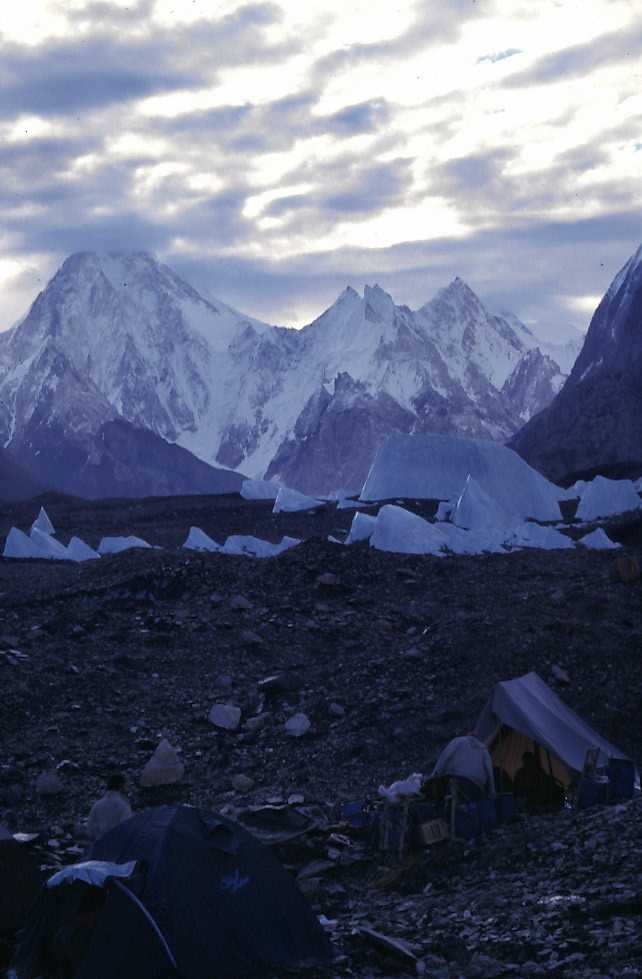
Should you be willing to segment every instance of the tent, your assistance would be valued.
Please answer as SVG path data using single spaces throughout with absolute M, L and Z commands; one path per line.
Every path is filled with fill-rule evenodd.
M 31 926 L 14 962 L 16 979 L 35 979 L 41 962 L 37 953 L 51 941 L 51 930 L 83 918 L 88 900 L 95 919 L 90 940 L 83 948 L 82 962 L 69 974 L 71 979 L 165 979 L 172 976 L 194 979 L 239 979 L 263 967 L 277 971 L 307 962 L 328 962 L 333 954 L 328 939 L 298 889 L 271 851 L 241 826 L 223 817 L 182 805 L 151 808 L 118 825 L 94 844 L 91 854 L 93 869 L 81 864 L 56 886 L 46 888 L 32 916 Z
M 532 672 L 514 679 L 497 683 L 476 724 L 475 734 L 488 745 L 494 765 L 506 772 L 511 779 L 521 766 L 523 752 L 531 751 L 538 755 L 541 766 L 567 787 L 583 769 L 588 749 L 598 749 L 598 767 L 605 767 L 611 759 L 628 760 L 627 756 L 599 735 L 558 697 L 536 673 Z
M 431 778 L 443 776 L 459 776 L 467 779 L 474 783 L 482 790 L 490 789 L 493 785 L 493 769 L 486 746 L 475 736 L 467 735 L 454 738 L 441 752 L 431 774 Z
M 41 879 L 36 861 L 24 845 L 19 843 L 0 824 L 0 937 L 9 935 L 22 925 L 31 907 L 37 898 L 40 889 Z

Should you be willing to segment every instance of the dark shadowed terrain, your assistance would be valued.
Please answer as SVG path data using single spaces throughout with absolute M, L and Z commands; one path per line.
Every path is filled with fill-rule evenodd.
M 15 830 L 40 832 L 44 862 L 72 859 L 80 824 L 110 771 L 124 771 L 135 808 L 170 798 L 221 809 L 299 794 L 328 822 L 338 802 L 375 795 L 378 785 L 417 771 L 426 772 L 448 738 L 470 730 L 494 683 L 534 669 L 597 729 L 642 762 L 641 726 L 642 708 L 642 586 L 639 579 L 624 583 L 615 572 L 616 553 L 535 551 L 493 556 L 436 558 L 384 554 L 360 544 L 345 549 L 324 539 L 349 525 L 353 513 L 329 507 L 318 514 L 271 515 L 271 504 L 248 504 L 237 497 L 87 502 L 50 496 L 45 504 L 62 541 L 76 533 L 95 546 L 103 534 L 137 534 L 168 549 L 130 552 L 84 564 L 0 560 L 0 820 Z M 359 846 L 327 860 L 327 835 L 319 832 L 286 857 L 295 871 L 318 857 L 329 866 L 311 874 L 308 889 L 320 912 L 337 921 L 338 976 L 377 976 L 417 972 L 416 966 L 377 950 L 352 932 L 360 922 L 409 941 L 428 976 L 641 976 L 639 933 L 642 900 L 640 806 L 634 802 L 621 807 L 539 817 L 493 834 L 481 847 L 453 852 L 440 867 L 423 859 L 395 885 L 377 887 L 382 872 L 373 853 L 361 861 Z M 251 533 L 276 541 L 284 534 L 309 538 L 299 547 L 270 561 L 175 550 L 193 523 L 221 542 L 230 533 Z M 180 750 L 187 770 L 181 783 L 165 789 L 140 789 L 139 774 L 162 735 Z M 241 727 L 233 733 L 216 729 L 206 718 L 214 703 L 233 703 L 242 709 Z M 38 510 L 32 502 L 0 508 L 0 538 L 13 523 L 26 529 Z M 640 523 L 624 520 L 609 531 L 628 543 L 624 554 L 642 559 Z M 63 792 L 45 799 L 32 786 L 37 775 L 62 763 Z M 297 710 L 309 715 L 312 730 L 301 738 L 288 737 L 282 725 Z M 571 685 L 555 688 L 553 665 L 567 671 Z M 255 784 L 242 795 L 231 782 L 242 773 Z M 277 690 L 261 690 L 259 681 L 282 672 Z M 545 903 L 555 896 L 580 895 L 577 901 Z

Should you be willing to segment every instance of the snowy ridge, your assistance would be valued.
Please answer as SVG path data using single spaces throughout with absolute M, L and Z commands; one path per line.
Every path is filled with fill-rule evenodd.
M 518 411 L 500 389 L 537 340 L 515 317 L 491 315 L 467 284 L 457 279 L 417 312 L 398 305 L 379 285 L 367 286 L 362 296 L 349 286 L 321 316 L 299 331 L 270 326 L 217 300 L 204 299 L 168 267 L 141 253 L 80 253 L 70 256 L 35 302 L 26 317 L 0 337 L 0 443 L 17 453 L 30 446 L 32 427 L 55 424 L 66 434 L 97 432 L 104 423 L 121 417 L 185 448 L 209 464 L 239 470 L 253 478 L 273 477 L 304 491 L 324 492 L 341 484 L 358 491 L 377 447 L 394 431 L 442 431 L 504 440 L 518 428 L 525 411 L 540 410 L 540 402 Z M 371 439 L 355 464 L 354 431 L 370 424 Z M 314 485 L 314 473 L 323 472 L 320 484 Z

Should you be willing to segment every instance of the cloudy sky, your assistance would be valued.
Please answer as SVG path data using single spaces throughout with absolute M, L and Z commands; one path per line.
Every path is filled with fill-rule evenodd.
M 642 240 L 642 28 L 639 0 L 257 0 L 18 0 L 4 5 L 0 27 L 0 328 L 11 326 L 71 251 L 144 249 L 156 253 L 200 289 L 270 322 L 299 326 L 318 315 L 346 285 L 379 282 L 399 302 L 417 307 L 458 274 L 494 308 L 511 309 L 547 337 L 566 336 L 570 327 L 585 329 L 593 309 L 613 276 Z

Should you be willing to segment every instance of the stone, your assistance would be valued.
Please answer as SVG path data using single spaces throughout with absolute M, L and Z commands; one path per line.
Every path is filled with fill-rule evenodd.
M 311 721 L 305 713 L 301 712 L 295 714 L 287 720 L 284 726 L 286 733 L 292 737 L 300 737 L 306 734 L 311 729 Z
M 271 721 L 272 717 L 271 712 L 263 712 L 261 714 L 248 718 L 244 725 L 244 729 L 249 733 L 254 733 L 262 729 Z
M 241 773 L 232 777 L 232 785 L 235 790 L 242 793 L 249 792 L 254 787 L 255 783 L 253 779 Z
M 257 646 L 263 644 L 263 639 L 255 631 L 246 629 L 241 631 L 240 638 L 245 645 L 252 645 Z
M 617 575 L 622 582 L 629 583 L 640 580 L 640 566 L 636 557 L 620 557 L 615 562 L 615 567 Z
M 247 600 L 243 595 L 235 595 L 230 600 L 229 604 L 231 609 L 237 611 L 250 611 L 253 607 L 252 603 Z
M 208 718 L 210 722 L 219 728 L 230 731 L 235 731 L 239 726 L 241 718 L 241 709 L 235 705 L 229 704 L 215 704 L 211 709 Z
M 149 787 L 172 784 L 180 781 L 183 777 L 185 768 L 176 750 L 164 737 L 160 742 L 154 753 L 145 766 L 141 775 L 140 784 L 144 787 Z
M 331 702 L 328 708 L 328 712 L 331 716 L 335 717 L 340 718 L 344 717 L 346 712 L 344 707 L 339 704 L 335 702 Z
M 340 583 L 339 577 L 333 573 L 325 573 L 318 576 L 316 580 L 317 586 L 321 588 L 332 589 L 337 588 Z
M 55 771 L 43 771 L 37 778 L 35 784 L 36 791 L 39 796 L 48 797 L 58 795 L 64 791 L 64 786 L 62 781 Z

